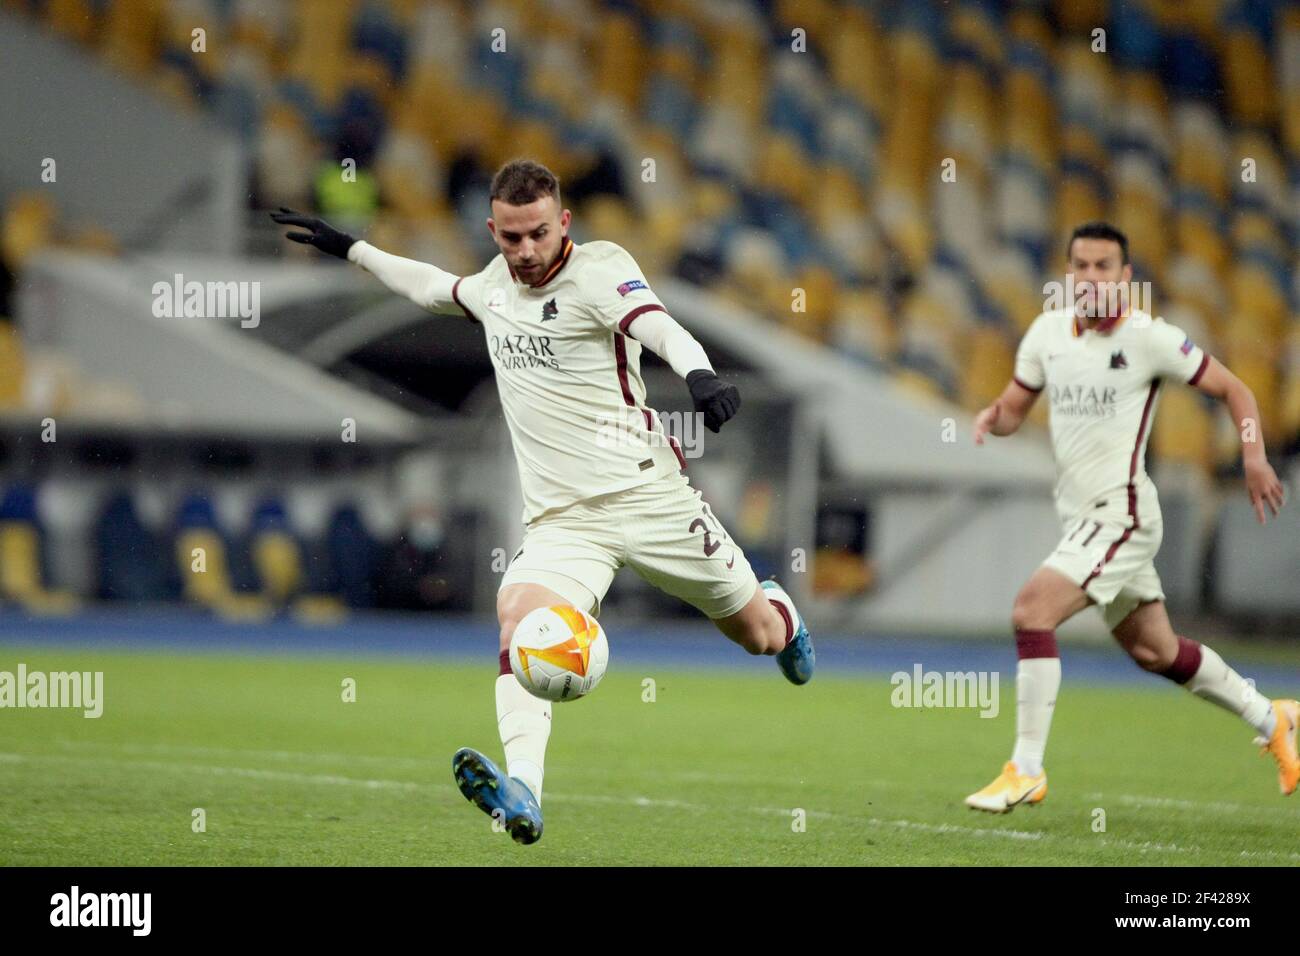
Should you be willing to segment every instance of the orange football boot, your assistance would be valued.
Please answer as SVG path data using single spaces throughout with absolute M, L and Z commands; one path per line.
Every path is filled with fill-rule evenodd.
M 1293 700 L 1273 700 L 1272 706 L 1276 721 L 1276 726 L 1271 738 L 1257 737 L 1254 742 L 1262 748 L 1261 754 L 1271 754 L 1277 763 L 1279 770 L 1279 784 L 1282 795 L 1289 795 L 1295 791 L 1300 780 L 1300 755 L 1297 751 L 1297 728 L 1300 723 L 1300 702 Z
M 999 776 L 988 786 L 965 798 L 965 804 L 973 809 L 1004 814 L 1019 804 L 1035 805 L 1045 798 L 1047 791 L 1047 780 L 1045 771 L 1035 776 L 1021 774 L 1014 762 L 1008 760 Z

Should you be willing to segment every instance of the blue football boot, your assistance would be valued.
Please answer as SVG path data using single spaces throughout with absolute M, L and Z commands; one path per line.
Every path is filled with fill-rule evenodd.
M 793 617 L 794 636 L 783 650 L 776 655 L 776 661 L 783 675 L 792 683 L 798 685 L 806 684 L 812 679 L 815 668 L 815 652 L 809 631 L 789 596 L 774 579 L 762 581 L 761 585 L 769 594 L 769 599 L 781 602 Z
M 543 823 L 540 806 L 529 788 L 521 780 L 504 775 L 489 758 L 471 748 L 462 748 L 453 756 L 453 773 L 458 786 L 465 797 L 493 818 L 500 821 L 516 843 L 533 844 L 542 837 Z

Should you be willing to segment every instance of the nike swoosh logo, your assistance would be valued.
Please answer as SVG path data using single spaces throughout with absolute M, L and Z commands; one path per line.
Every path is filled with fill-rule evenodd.
M 1009 806 L 1014 806 L 1024 802 L 1045 785 L 1045 781 L 1042 781 L 1024 793 L 1018 800 L 1013 803 L 1009 804 Z
M 734 551 L 726 565 L 728 570 L 732 569 L 734 564 L 735 556 Z

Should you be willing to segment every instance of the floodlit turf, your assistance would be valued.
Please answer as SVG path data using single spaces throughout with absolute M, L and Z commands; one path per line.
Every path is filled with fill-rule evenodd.
M 996 817 L 967 810 L 960 800 L 998 772 L 1014 733 L 1014 687 L 1004 674 L 1000 716 L 982 720 L 975 711 L 893 709 L 887 678 L 821 675 L 804 689 L 785 684 L 769 660 L 732 673 L 617 666 L 590 699 L 557 706 L 547 764 L 544 838 L 535 847 L 516 847 L 454 789 L 449 758 L 463 744 L 499 757 L 493 698 L 494 667 L 390 659 L 371 661 L 136 654 L 0 647 L 0 669 L 103 670 L 106 704 L 98 721 L 70 711 L 0 709 L 0 864 L 215 864 L 360 865 L 595 864 L 1034 864 L 1117 865 L 1256 864 L 1295 865 L 1300 796 L 1280 797 L 1273 764 L 1250 746 L 1251 732 L 1233 718 L 1163 683 L 1098 688 L 1065 684 L 1057 707 L 1048 764 L 1051 791 L 1042 806 Z M 356 703 L 340 700 L 344 678 L 356 679 Z M 644 678 L 656 680 L 654 703 L 642 702 Z M 206 814 L 206 833 L 192 832 L 194 809 Z M 795 808 L 806 810 L 806 829 L 797 833 Z

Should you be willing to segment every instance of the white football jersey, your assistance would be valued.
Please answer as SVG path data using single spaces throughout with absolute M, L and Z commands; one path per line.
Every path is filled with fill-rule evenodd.
M 1145 469 L 1145 454 L 1162 380 L 1195 385 L 1209 363 L 1208 355 L 1177 327 L 1136 309 L 1104 331 L 1082 329 L 1069 308 L 1040 314 L 1023 337 L 1016 356 L 1015 381 L 1031 391 L 1042 392 L 1049 403 L 1050 431 L 1057 469 L 1056 506 L 1061 522 L 1068 523 L 1090 510 L 1126 511 L 1136 527 L 1161 521 L 1157 492 Z
M 455 281 L 450 302 L 430 302 L 431 311 L 461 310 L 483 327 L 518 467 L 524 502 L 523 520 L 527 524 L 546 512 L 589 498 L 634 487 L 685 468 L 685 460 L 674 439 L 667 436 L 655 411 L 645 405 L 646 392 L 640 369 L 641 344 L 625 332 L 634 317 L 651 310 L 666 311 L 630 254 L 613 242 L 595 241 L 579 245 L 566 237 L 558 260 L 542 281 L 532 287 L 516 279 L 504 256 L 498 255 L 482 271 Z

